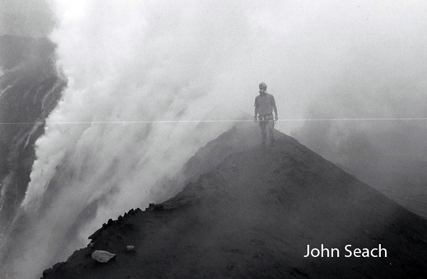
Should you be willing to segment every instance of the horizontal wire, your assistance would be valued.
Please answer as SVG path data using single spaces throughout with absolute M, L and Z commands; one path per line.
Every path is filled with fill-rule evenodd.
M 92 122 L 84 121 L 74 121 L 52 122 L 47 122 L 47 124 L 58 125 L 68 125 L 99 124 L 115 124 L 126 125 L 139 124 L 162 123 L 203 123 L 215 123 L 248 122 L 253 122 L 253 119 L 249 120 L 239 120 L 234 119 L 230 120 L 158 120 L 136 121 L 90 121 Z M 276 122 L 317 122 L 340 121 L 405 121 L 423 121 L 427 120 L 427 118 L 330 118 L 308 119 L 300 118 L 302 119 L 280 119 Z M 45 125 L 45 122 L 4 122 L 0 124 L 1 125 Z

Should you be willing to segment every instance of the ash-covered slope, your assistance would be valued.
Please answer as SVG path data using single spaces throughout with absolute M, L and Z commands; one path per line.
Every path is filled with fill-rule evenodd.
M 352 168 L 346 167 L 342 167 L 343 169 L 357 177 L 368 184 L 374 186 L 378 190 L 407 209 L 427 219 L 427 162 L 423 161 L 397 158 L 391 156 L 382 158 L 380 162 L 371 163 L 366 161 L 363 165 L 353 166 Z
M 239 127 L 226 133 L 205 147 L 203 158 L 217 164 L 186 186 L 184 190 L 171 199 L 142 211 L 132 210 L 116 221 L 111 220 L 91 236 L 92 242 L 89 246 L 76 252 L 64 263 L 60 263 L 43 273 L 43 278 L 270 278 L 427 278 L 427 221 L 410 212 L 300 144 L 295 140 L 280 133 L 277 147 L 264 149 L 254 144 L 259 137 L 257 128 Z M 387 258 L 382 251 L 382 257 L 344 257 L 348 254 L 344 248 L 347 244 L 352 251 L 355 247 L 372 249 L 381 246 L 387 250 Z M 333 257 L 303 257 L 307 252 L 307 244 L 311 247 L 337 247 L 340 254 Z M 115 258 L 107 264 L 96 263 L 91 257 L 91 253 L 99 248 L 116 254 Z M 135 245 L 135 253 L 126 252 L 126 245 Z M 193 174 L 197 173 L 198 164 L 192 162 Z M 221 151 L 221 146 L 228 146 L 237 149 L 233 154 L 228 147 Z M 227 157 L 221 158 L 220 152 Z

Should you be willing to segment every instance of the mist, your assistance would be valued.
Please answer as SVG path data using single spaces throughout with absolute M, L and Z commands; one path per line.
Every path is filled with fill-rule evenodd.
M 396 150 L 407 156 L 422 156 L 427 150 L 424 144 L 424 122 L 418 119 L 427 117 L 424 94 L 426 87 L 426 45 L 427 5 L 418 1 L 388 1 L 386 5 L 375 1 L 324 1 L 320 4 L 313 1 L 179 1 L 99 1 L 64 1 L 49 1 L 55 27 L 48 37 L 57 45 L 57 65 L 68 85 L 59 104 L 47 119 L 45 134 L 36 142 L 36 156 L 30 182 L 22 207 L 21 220 L 28 220 L 22 236 L 16 236 L 16 259 L 11 269 L 16 278 L 34 278 L 55 262 L 65 260 L 74 250 L 88 243 L 87 237 L 108 220 L 135 207 L 145 208 L 149 202 L 167 197 L 151 196 L 162 191 L 150 191 L 157 180 L 174 177 L 186 161 L 204 144 L 229 128 L 232 122 L 210 122 L 204 133 L 194 133 L 197 124 L 216 107 L 215 113 L 222 119 L 235 120 L 240 111 L 252 114 L 259 82 L 267 82 L 269 92 L 275 95 L 279 113 L 278 129 L 294 135 L 311 148 L 340 163 L 359 164 Z M 368 119 L 418 118 L 417 121 L 364 121 Z M 350 156 L 364 150 L 365 158 Z M 384 142 L 392 130 L 393 135 L 389 145 Z M 305 121 L 308 119 L 330 119 L 326 121 Z M 353 121 L 335 121 L 344 118 Z
M 366 12 L 359 14 L 359 21 L 353 27 L 343 26 L 349 36 L 347 43 L 347 55 L 341 57 L 338 68 L 329 68 L 331 74 L 313 96 L 304 103 L 304 125 L 290 133 L 309 147 L 332 161 L 344 166 L 361 178 L 371 171 L 388 176 L 387 180 L 393 180 L 394 175 L 390 173 L 419 167 L 419 162 L 426 162 L 427 146 L 424 140 L 427 135 L 427 100 L 425 96 L 427 85 L 425 78 L 427 67 L 422 61 L 426 61 L 427 55 L 422 49 L 426 46 L 426 40 L 422 34 L 422 30 L 426 25 L 425 15 L 427 11 L 426 5 L 419 2 L 406 2 L 402 4 L 390 2 L 386 5 L 357 5 Z M 378 179 L 366 179 L 374 188 Z M 413 172 L 412 180 L 418 180 L 415 176 L 423 174 Z
M 17 1 L 11 0 L 2 0 L 0 3 L 0 35 L 11 35 L 31 37 L 46 37 L 51 32 L 54 27 L 54 18 L 51 10 L 46 0 L 21 0 Z

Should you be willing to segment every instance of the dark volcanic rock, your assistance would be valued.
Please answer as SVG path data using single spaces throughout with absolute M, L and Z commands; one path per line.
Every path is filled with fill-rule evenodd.
M 171 199 L 142 211 L 132 211 L 115 221 L 111 221 L 91 236 L 92 242 L 89 246 L 74 253 L 66 262 L 58 264 L 43 273 L 43 278 L 284 278 L 427 278 L 427 222 L 389 199 L 287 136 L 278 134 L 277 147 L 263 148 L 249 144 L 244 148 L 239 148 L 239 142 L 247 139 L 248 133 L 257 139 L 258 129 L 238 128 L 212 142 L 210 149 L 215 150 L 228 142 L 234 142 L 237 152 L 228 153 L 219 161 L 219 155 L 207 152 L 204 157 L 208 160 L 211 155 L 218 163 L 186 186 L 184 190 Z M 387 250 L 387 257 L 346 257 L 345 244 L 354 248 L 376 248 L 380 245 Z M 316 257 L 304 258 L 308 245 L 312 247 L 337 247 L 341 257 Z M 116 254 L 115 260 L 101 266 L 90 258 L 91 253 L 98 249 Z M 135 253 L 128 253 L 125 248 L 130 244 L 135 245 Z

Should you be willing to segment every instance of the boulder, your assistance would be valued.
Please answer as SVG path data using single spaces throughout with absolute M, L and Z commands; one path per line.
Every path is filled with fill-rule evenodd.
M 102 263 L 106 263 L 115 257 L 116 255 L 111 253 L 107 251 L 99 250 L 97 250 L 92 253 L 92 258 L 98 262 Z

